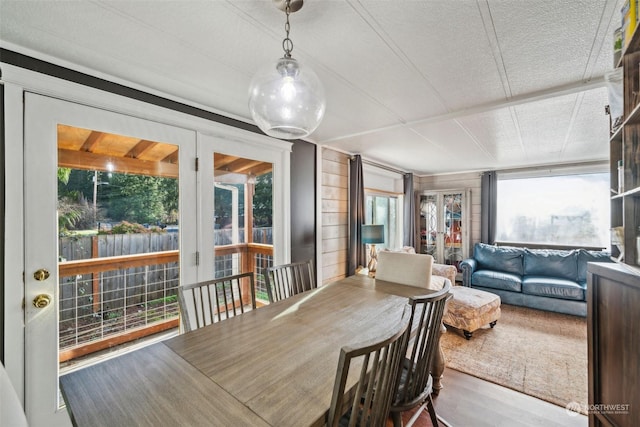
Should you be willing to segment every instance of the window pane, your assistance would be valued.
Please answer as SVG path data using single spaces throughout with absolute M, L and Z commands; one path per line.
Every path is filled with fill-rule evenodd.
M 365 203 L 365 224 L 371 224 L 384 225 L 385 243 L 376 245 L 378 249 L 388 248 L 392 249 L 402 245 L 401 238 L 402 232 L 398 209 L 399 205 L 398 198 L 393 196 L 376 195 L 367 193 Z
M 496 241 L 509 242 L 604 247 L 609 249 L 609 224 L 610 212 L 609 175 L 604 173 L 498 180 L 497 213 L 497 226 Z
M 58 290 L 59 330 L 59 359 L 61 369 L 69 369 L 83 360 L 89 360 L 100 351 L 116 351 L 117 347 L 158 332 L 173 329 L 177 331 L 178 319 L 177 288 L 179 284 L 179 182 L 178 145 L 58 124 L 58 148 L 66 153 L 58 158 L 58 215 L 59 286 Z M 106 264 L 103 259 L 117 256 L 117 261 Z
M 264 270 L 273 265 L 273 163 L 216 152 L 212 158 L 214 169 L 214 234 L 215 256 L 214 277 L 221 277 L 253 271 L 256 273 L 256 296 L 259 301 L 266 302 L 267 298 Z M 271 245 L 271 247 L 262 246 L 258 249 L 254 244 Z

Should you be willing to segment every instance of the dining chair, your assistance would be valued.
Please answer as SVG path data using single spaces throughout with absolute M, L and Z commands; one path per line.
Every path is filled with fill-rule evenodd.
M 312 260 L 306 260 L 308 261 L 298 262 L 275 266 L 267 268 L 265 278 L 269 302 L 272 303 L 280 300 L 317 287 L 315 277 Z
M 388 418 L 390 406 L 397 383 L 397 378 L 408 336 L 411 310 L 407 304 L 399 322 L 395 325 L 376 337 L 354 345 L 341 347 L 327 423 L 328 427 L 347 426 L 352 427 L 357 426 L 384 427 Z M 349 392 L 346 388 L 347 378 L 353 378 L 356 373 L 359 369 L 358 383 L 354 385 L 355 393 Z M 350 373 L 350 367 L 355 367 L 354 372 Z
M 256 302 L 254 280 L 254 272 L 249 272 L 178 287 L 178 298 L 180 311 L 186 332 L 239 315 L 249 309 L 256 309 Z
M 407 285 L 432 289 L 431 283 L 432 269 L 434 260 L 431 255 L 423 254 L 413 254 L 400 252 L 382 251 L 378 254 L 378 261 L 375 279 L 398 283 Z
M 438 349 L 443 315 L 447 301 L 451 296 L 450 292 L 451 285 L 448 279 L 441 290 L 427 295 L 410 298 L 409 303 L 411 310 L 411 332 L 401 369 L 400 377 L 390 410 L 394 427 L 402 426 L 401 412 L 420 406 L 407 425 L 412 425 L 424 409 L 428 410 L 433 426 L 449 425 L 437 416 L 431 396 L 433 389 L 433 379 L 431 373 L 432 360 Z

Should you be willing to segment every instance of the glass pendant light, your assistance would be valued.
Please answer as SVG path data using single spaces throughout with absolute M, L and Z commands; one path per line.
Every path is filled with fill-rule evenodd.
M 284 57 L 261 68 L 252 79 L 249 89 L 249 108 L 253 118 L 258 127 L 269 136 L 285 139 L 293 139 L 306 137 L 316 129 L 324 116 L 325 108 L 324 89 L 316 74 L 310 69 L 302 65 L 290 55 L 294 45 L 289 37 L 290 26 L 289 21 L 289 16 L 292 10 L 291 1 L 286 0 L 285 6 L 286 20 L 285 28 L 287 37 L 283 40 Z M 297 1 L 296 10 L 300 8 L 303 1 Z

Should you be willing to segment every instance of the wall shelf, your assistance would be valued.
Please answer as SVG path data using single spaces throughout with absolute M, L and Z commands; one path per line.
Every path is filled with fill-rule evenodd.
M 616 246 L 612 244 L 612 251 L 614 256 L 622 255 L 623 262 L 631 266 L 636 266 L 640 265 L 636 240 L 640 224 L 640 54 L 640 30 L 636 30 L 622 56 L 619 63 L 623 70 L 623 122 L 610 137 L 610 180 L 613 194 L 611 198 L 611 228 L 622 227 L 624 239 L 623 244 Z M 623 166 L 621 177 L 622 183 L 619 187 L 618 164 L 619 160 Z M 617 194 L 615 190 L 621 186 L 623 193 Z M 615 253 L 622 247 L 623 254 Z
M 610 137 L 610 141 L 615 142 L 622 142 L 622 131 L 625 126 L 640 123 L 640 99 L 637 99 L 638 103 L 634 108 L 629 115 L 617 129 L 612 133 Z
M 640 197 L 640 187 L 636 187 L 636 188 L 624 192 L 611 197 L 613 198 L 611 199 L 620 199 L 626 197 Z

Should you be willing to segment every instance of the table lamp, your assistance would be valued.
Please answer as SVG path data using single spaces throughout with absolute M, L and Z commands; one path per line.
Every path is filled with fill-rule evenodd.
M 375 272 L 377 264 L 377 255 L 375 247 L 375 244 L 384 243 L 384 225 L 362 225 L 361 228 L 362 243 L 371 245 L 370 250 L 370 260 L 367 267 L 370 274 Z

